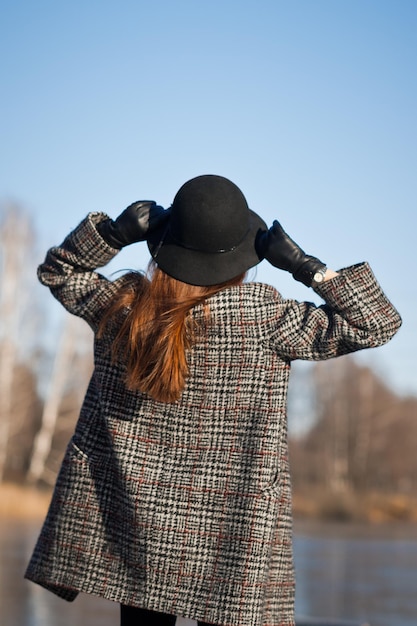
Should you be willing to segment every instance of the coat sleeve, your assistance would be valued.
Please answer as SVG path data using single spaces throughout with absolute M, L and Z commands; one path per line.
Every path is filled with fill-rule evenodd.
M 315 290 L 326 302 L 320 307 L 312 303 L 289 300 L 282 300 L 275 310 L 275 317 L 270 326 L 270 339 L 274 350 L 285 359 L 322 360 L 368 348 L 380 346 L 388 342 L 395 334 L 401 326 L 401 318 L 380 287 L 370 267 L 366 262 L 340 270 L 338 276 L 318 286 Z
M 82 318 L 96 331 L 103 311 L 119 288 L 123 278 L 112 282 L 94 270 L 107 264 L 119 251 L 109 246 L 100 235 L 96 228 L 97 223 L 109 218 L 105 213 L 98 212 L 88 214 L 86 218 L 68 235 L 60 246 L 52 247 L 47 253 L 45 260 L 38 268 L 38 278 L 42 284 L 49 287 L 52 294 L 69 312 Z

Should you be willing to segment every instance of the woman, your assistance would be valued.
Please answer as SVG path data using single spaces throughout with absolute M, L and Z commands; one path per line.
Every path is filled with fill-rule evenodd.
M 50 509 L 25 576 L 70 601 L 80 592 L 92 593 L 121 603 L 121 625 L 174 624 L 177 615 L 221 626 L 290 626 L 294 624 L 294 585 L 291 526 L 291 496 L 287 443 L 286 396 L 291 361 L 295 359 L 325 359 L 386 343 L 400 327 L 401 318 L 382 292 L 366 262 L 334 273 L 315 257 L 309 256 L 275 222 L 269 230 L 262 219 L 249 209 L 241 191 L 230 181 L 220 176 L 201 176 L 184 183 L 168 212 L 148 200 L 131 205 L 114 222 L 102 213 L 91 213 L 58 247 L 50 249 L 38 275 L 68 311 L 85 319 L 95 332 L 95 367 L 76 428 L 63 462 Z M 244 282 L 245 272 L 264 258 L 312 288 L 326 301 L 322 306 L 285 299 L 270 285 Z M 132 272 L 111 283 L 98 272 L 123 246 L 146 239 L 153 258 L 150 277 Z

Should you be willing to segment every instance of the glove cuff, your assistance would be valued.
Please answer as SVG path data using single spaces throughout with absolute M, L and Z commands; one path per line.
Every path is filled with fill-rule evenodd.
M 307 256 L 301 265 L 293 272 L 293 276 L 295 280 L 301 282 L 308 287 L 311 287 L 313 280 L 315 274 L 320 271 L 326 269 L 326 265 L 319 260 L 317 257 Z
M 116 249 L 120 249 L 126 244 L 120 240 L 120 239 L 117 235 L 117 229 L 113 220 L 109 218 L 97 224 L 96 228 L 101 236 L 107 244 Z

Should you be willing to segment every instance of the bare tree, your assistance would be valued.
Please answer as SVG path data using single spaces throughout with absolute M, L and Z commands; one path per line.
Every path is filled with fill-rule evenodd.
M 15 369 L 13 379 L 12 394 L 11 419 L 7 449 L 7 459 L 4 470 L 4 480 L 15 482 L 22 482 L 26 476 L 31 456 L 34 437 L 39 427 L 42 408 L 42 401 L 38 391 L 37 368 L 31 367 L 32 363 L 20 362 Z
M 69 437 L 81 404 L 82 394 L 86 388 L 91 368 L 91 357 L 80 358 L 84 350 L 90 346 L 87 342 L 87 331 L 89 339 L 91 334 L 86 324 L 69 314 L 64 314 L 63 328 L 57 346 L 44 403 L 40 427 L 34 440 L 32 455 L 27 476 L 28 482 L 35 483 L 41 480 L 48 483 L 54 482 L 58 463 L 53 463 L 53 470 L 47 463 L 52 458 L 60 461 L 63 452 L 62 445 L 54 449 L 54 444 L 57 439 L 57 429 L 65 411 L 64 402 L 70 396 L 75 406 L 71 414 L 72 420 L 65 430 L 64 440 Z
M 51 450 L 52 442 L 58 416 L 59 409 L 68 376 L 69 366 L 74 354 L 74 318 L 68 315 L 65 318 L 64 328 L 60 340 L 58 344 L 46 397 L 44 403 L 40 428 L 34 440 L 33 451 L 28 473 L 28 482 L 36 482 L 40 479 L 44 472 L 46 462 Z
M 28 287 L 30 280 L 28 270 L 32 267 L 31 258 L 33 241 L 31 224 L 27 215 L 16 206 L 9 206 L 2 211 L 0 229 L 1 252 L 0 257 L 0 317 L 1 321 L 0 342 L 0 483 L 3 479 L 7 457 L 7 448 L 11 430 L 13 398 L 13 382 L 19 359 L 19 348 L 22 336 L 22 322 L 28 302 L 30 291 Z

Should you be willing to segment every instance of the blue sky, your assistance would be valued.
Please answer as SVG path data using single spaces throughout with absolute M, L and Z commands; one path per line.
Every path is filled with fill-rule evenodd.
M 133 200 L 151 197 L 167 207 L 181 184 L 197 174 L 214 173 L 229 177 L 241 187 L 250 205 L 270 223 L 276 218 L 303 248 L 335 269 L 367 259 L 385 290 L 402 314 L 405 325 L 389 345 L 362 355 L 399 393 L 417 392 L 416 232 L 417 220 L 417 3 L 412 0 L 279 0 L 143 1 L 75 0 L 68 4 L 49 0 L 3 0 L 0 4 L 1 127 L 0 132 L 0 203 L 18 202 L 32 214 L 40 242 L 39 260 L 49 245 L 56 243 L 91 210 L 104 210 L 114 217 Z M 272 283 L 287 297 L 317 300 L 312 292 L 264 262 L 257 268 L 256 279 Z M 125 249 L 111 267 L 145 267 L 148 257 L 145 245 Z

